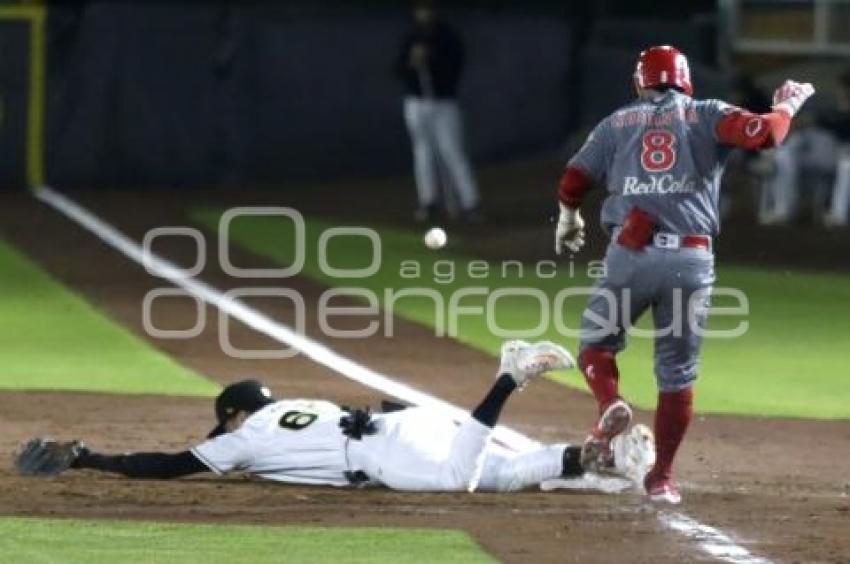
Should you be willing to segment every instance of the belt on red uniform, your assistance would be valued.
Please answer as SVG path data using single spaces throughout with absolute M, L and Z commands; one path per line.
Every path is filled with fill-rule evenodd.
M 654 247 L 668 249 L 691 248 L 698 248 L 711 251 L 712 247 L 712 240 L 710 236 L 689 234 L 685 235 L 680 235 L 672 233 L 658 232 L 653 234 L 652 241 Z

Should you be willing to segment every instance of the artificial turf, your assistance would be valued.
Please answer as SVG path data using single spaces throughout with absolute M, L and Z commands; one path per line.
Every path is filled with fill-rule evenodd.
M 111 321 L 94 307 L 53 279 L 35 264 L 4 241 L 0 240 L 0 322 L 0 389 L 39 389 L 211 396 L 219 392 L 219 386 L 178 364 L 120 325 Z
M 362 528 L 282 526 L 205 525 L 130 521 L 100 521 L 2 517 L 0 521 L 0 553 L 6 562 L 121 563 L 166 563 L 197 564 L 248 562 L 256 564 L 285 562 L 340 563 L 392 562 L 397 564 L 441 562 L 462 563 L 494 562 L 464 533 L 459 531 L 391 528 Z
M 710 329 L 731 328 L 746 320 L 749 329 L 741 336 L 731 339 L 710 339 L 705 342 L 696 406 L 699 412 L 816 418 L 850 418 L 850 391 L 843 368 L 850 359 L 850 277 L 839 274 L 784 271 L 720 264 L 717 285 L 742 289 L 749 301 L 749 315 L 711 318 Z M 550 278 L 548 266 L 541 277 L 527 264 L 520 276 L 517 266 L 490 262 L 487 276 L 478 277 L 484 270 L 480 260 L 448 251 L 434 252 L 425 249 L 418 232 L 379 227 L 382 260 L 378 272 L 366 278 L 340 278 L 321 271 L 316 245 L 322 231 L 339 224 L 310 217 L 306 227 L 306 253 L 302 274 L 329 286 L 364 288 L 374 292 L 382 306 L 386 304 L 385 289 L 423 288 L 437 292 L 444 302 L 440 309 L 428 298 L 404 298 L 396 301 L 393 310 L 396 315 L 434 328 L 441 308 L 446 320 L 457 318 L 456 334 L 449 335 L 470 346 L 496 355 L 504 337 L 489 329 L 485 315 L 457 314 L 460 310 L 449 303 L 465 289 L 482 288 L 483 294 L 462 296 L 455 305 L 468 308 L 481 307 L 492 313 L 492 321 L 507 332 L 535 328 L 541 322 L 541 307 L 533 297 L 508 296 L 484 306 L 497 288 L 538 288 L 549 300 L 565 287 L 590 286 L 594 274 L 583 264 L 559 264 L 556 275 Z M 292 263 L 294 256 L 292 221 L 270 217 L 245 217 L 235 220 L 230 227 L 231 242 L 284 266 Z M 656 390 L 652 366 L 652 340 L 632 337 L 628 350 L 620 356 L 622 391 L 627 398 L 643 408 L 654 407 Z M 370 263 L 372 245 L 365 237 L 340 237 L 329 240 L 327 262 L 335 268 L 366 268 Z M 548 323 L 542 323 L 542 330 L 528 338 L 557 340 L 575 352 L 578 338 L 561 334 L 552 320 L 560 314 L 567 327 L 576 330 L 586 297 L 574 296 L 556 312 L 551 307 Z M 222 210 L 201 209 L 191 212 L 193 221 L 215 232 Z M 554 379 L 579 388 L 586 387 L 578 372 L 554 374 Z M 728 299 L 716 298 L 714 306 L 735 305 Z M 451 321 L 445 321 L 444 328 L 451 330 Z M 419 265 L 419 276 L 415 275 L 414 263 Z M 472 275 L 468 267 L 477 260 Z M 454 276 L 447 276 L 453 264 Z

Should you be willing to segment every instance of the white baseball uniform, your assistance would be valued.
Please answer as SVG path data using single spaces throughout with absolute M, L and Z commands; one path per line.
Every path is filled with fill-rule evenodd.
M 327 401 L 298 399 L 277 401 L 251 415 L 238 430 L 215 437 L 193 448 L 192 453 L 214 472 L 221 474 L 233 471 L 240 471 L 282 482 L 344 486 L 352 484 L 345 473 L 363 471 L 373 482 L 396 490 L 419 491 L 464 491 L 468 490 L 515 491 L 561 475 L 565 445 L 551 445 L 525 453 L 516 453 L 490 443 L 492 429 L 471 418 L 458 425 L 443 414 L 428 408 L 411 408 L 387 414 L 376 414 L 373 418 L 378 431 L 357 441 L 342 434 L 339 422 L 346 412 Z

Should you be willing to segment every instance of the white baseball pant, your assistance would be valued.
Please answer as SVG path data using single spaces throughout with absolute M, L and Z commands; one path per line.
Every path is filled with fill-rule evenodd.
M 479 204 L 479 193 L 468 158 L 464 150 L 462 124 L 460 110 L 456 101 L 448 99 L 440 99 L 408 97 L 404 101 L 404 116 L 412 143 L 414 166 L 414 173 L 420 206 L 425 207 L 436 203 L 438 199 L 439 180 L 438 161 L 442 163 L 450 181 L 451 189 L 455 189 L 462 210 L 474 209 Z
M 459 425 L 441 413 L 425 408 L 409 408 L 405 410 L 375 417 L 379 430 L 377 434 L 365 436 L 359 441 L 351 441 L 349 445 L 349 464 L 354 469 L 361 469 L 373 479 L 392 489 L 406 491 L 515 491 L 561 475 L 565 445 L 551 445 L 525 453 L 517 453 L 490 443 L 491 429 L 471 417 Z
M 830 224 L 845 226 L 850 222 L 850 156 L 845 149 L 838 162 L 835 183 L 833 189 L 831 205 L 828 213 Z
M 766 224 L 777 223 L 786 223 L 793 219 L 799 205 L 799 186 L 807 187 L 806 179 L 801 178 L 800 171 L 802 167 L 825 172 L 830 172 L 835 169 L 838 158 L 838 145 L 834 135 L 822 128 L 811 127 L 791 135 L 788 140 L 773 151 L 773 159 L 775 171 L 770 180 L 765 184 L 760 203 L 759 216 L 760 223 Z

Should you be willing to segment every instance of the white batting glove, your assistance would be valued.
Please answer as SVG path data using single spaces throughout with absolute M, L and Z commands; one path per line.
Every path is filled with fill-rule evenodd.
M 780 110 L 784 111 L 792 117 L 796 114 L 808 98 L 815 93 L 815 89 L 811 83 L 799 83 L 791 80 L 787 80 L 774 92 L 772 109 L 775 111 Z
M 559 255 L 563 254 L 565 249 L 569 249 L 571 252 L 576 253 L 582 248 L 585 243 L 585 234 L 584 229 L 585 223 L 578 209 L 572 209 L 560 203 L 561 211 L 555 234 L 555 252 Z

